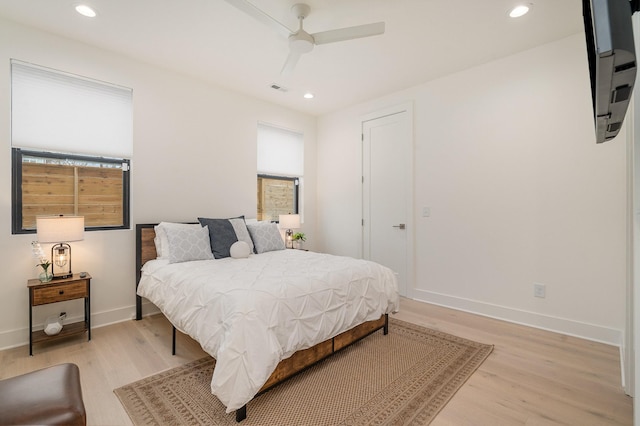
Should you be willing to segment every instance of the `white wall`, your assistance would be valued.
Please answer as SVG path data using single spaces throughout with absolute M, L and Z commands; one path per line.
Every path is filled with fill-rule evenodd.
M 260 120 L 299 131 L 305 134 L 305 232 L 309 237 L 308 246 L 338 254 L 360 255 L 360 116 L 404 101 L 414 102 L 415 142 L 414 199 L 415 203 L 416 279 L 411 295 L 420 299 L 620 345 L 624 325 L 625 263 L 625 145 L 616 141 L 597 146 L 594 142 L 584 40 L 578 35 L 319 118 L 316 164 L 316 119 L 118 55 L 1 20 L 0 25 L 0 61 L 0 131 L 5 141 L 5 151 L 0 156 L 0 225 L 0 256 L 6 264 L 0 286 L 0 349 L 27 342 L 28 306 L 26 279 L 38 276 L 29 247 L 32 235 L 11 235 L 10 92 L 9 58 L 14 58 L 134 88 L 134 156 L 132 162 L 132 224 L 168 220 L 192 220 L 197 216 L 255 215 L 255 127 Z M 84 241 L 73 244 L 74 270 L 87 270 L 94 276 L 91 299 L 94 326 L 128 318 L 134 310 L 134 230 L 87 232 Z M 547 284 L 547 298 L 533 298 L 533 282 Z M 56 305 L 39 308 L 36 322 L 62 309 Z M 81 316 L 81 306 L 74 304 L 63 307 L 74 316 Z M 423 206 L 431 207 L 431 218 L 422 218 L 419 214 Z
M 407 100 L 414 102 L 414 199 L 416 280 L 412 297 L 461 309 L 620 345 L 625 324 L 625 230 L 626 198 L 625 133 L 620 134 L 617 141 L 595 145 L 586 55 L 582 33 L 571 37 L 319 118 L 318 127 L 318 229 L 324 251 L 357 256 L 360 252 L 361 185 L 360 116 Z M 546 284 L 546 299 L 533 298 L 533 282 Z M 431 217 L 421 217 L 422 207 L 431 207 Z
M 5 146 L 0 158 L 0 257 L 5 264 L 0 282 L 0 349 L 26 343 L 28 338 L 28 294 L 25 281 L 38 275 L 29 247 L 35 235 L 11 235 L 10 76 L 9 58 L 13 58 L 133 88 L 134 110 L 134 152 L 131 175 L 131 230 L 86 232 L 84 241 L 73 244 L 73 271 L 87 270 L 92 274 L 92 320 L 94 326 L 130 318 L 134 311 L 135 293 L 134 224 L 164 220 L 193 221 L 199 216 L 226 217 L 242 214 L 254 218 L 256 213 L 256 131 L 258 120 L 302 132 L 305 140 L 305 231 L 311 248 L 315 242 L 316 118 L 260 101 L 122 56 L 5 21 L 0 19 L 0 65 L 0 121 L 0 133 Z M 71 317 L 80 317 L 82 313 L 81 301 L 59 305 L 49 305 L 37 308 L 35 322 L 39 324 L 48 316 L 66 309 Z

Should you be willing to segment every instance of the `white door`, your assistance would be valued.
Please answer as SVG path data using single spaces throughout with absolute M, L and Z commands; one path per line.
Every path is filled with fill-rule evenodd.
M 412 278 L 413 241 L 412 200 L 412 127 L 411 108 L 404 107 L 397 110 L 389 111 L 363 119 L 362 124 L 363 146 L 363 257 L 391 268 L 397 275 L 400 295 L 408 296 L 409 283 Z

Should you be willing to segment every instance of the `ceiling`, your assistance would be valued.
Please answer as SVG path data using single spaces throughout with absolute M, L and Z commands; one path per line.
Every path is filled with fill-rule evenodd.
M 11 20 L 173 70 L 255 97 L 314 115 L 319 115 L 403 89 L 583 31 L 580 0 L 523 0 L 532 5 L 530 13 L 518 19 L 508 18 L 508 11 L 521 0 L 305 0 L 312 8 L 303 26 L 310 33 L 381 21 L 387 23 L 384 35 L 316 46 L 312 52 L 303 55 L 289 79 L 281 79 L 280 71 L 288 54 L 288 41 L 268 26 L 221 0 L 87 0 L 83 2 L 97 9 L 98 17 L 91 19 L 77 14 L 74 8 L 81 0 L 0 0 L 0 15 Z M 297 29 L 297 21 L 290 11 L 291 6 L 301 0 L 249 0 L 256 6 L 290 28 Z M 275 82 L 289 90 L 282 92 L 269 88 Z M 309 90 L 316 95 L 314 99 L 304 99 L 302 95 Z

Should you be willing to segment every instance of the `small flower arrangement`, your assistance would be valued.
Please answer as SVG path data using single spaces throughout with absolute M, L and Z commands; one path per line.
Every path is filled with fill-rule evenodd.
M 306 242 L 306 237 L 304 233 L 298 232 L 299 233 L 295 233 L 292 237 L 294 248 L 298 249 L 302 249 L 303 244 L 302 244 L 305 240 Z
M 46 257 L 40 245 L 37 241 L 32 241 L 32 250 L 33 256 L 40 262 L 34 266 L 38 267 L 42 267 L 43 271 L 42 275 L 46 280 L 51 276 L 48 269 L 51 263 Z M 42 281 L 42 276 L 41 279 Z

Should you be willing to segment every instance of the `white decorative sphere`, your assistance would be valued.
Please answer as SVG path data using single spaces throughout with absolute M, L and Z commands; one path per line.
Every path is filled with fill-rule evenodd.
M 250 254 L 250 246 L 246 242 L 242 241 L 236 241 L 230 248 L 230 254 L 232 258 L 247 258 Z

